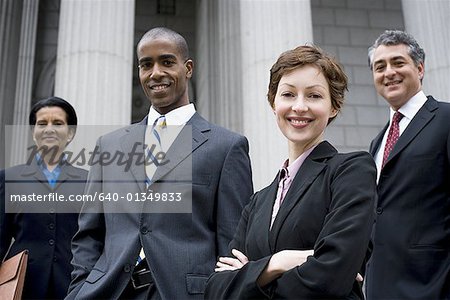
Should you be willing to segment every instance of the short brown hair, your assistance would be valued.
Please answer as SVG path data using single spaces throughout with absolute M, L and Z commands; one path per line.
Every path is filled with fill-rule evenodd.
M 282 53 L 270 70 L 270 79 L 267 96 L 270 105 L 274 109 L 274 102 L 280 80 L 286 74 L 298 68 L 308 65 L 312 65 L 318 68 L 325 77 L 329 86 L 332 108 L 339 112 L 341 110 L 344 100 L 344 94 L 347 89 L 348 79 L 341 66 L 336 59 L 315 45 L 304 45 Z M 330 122 L 336 117 L 333 117 L 328 121 Z

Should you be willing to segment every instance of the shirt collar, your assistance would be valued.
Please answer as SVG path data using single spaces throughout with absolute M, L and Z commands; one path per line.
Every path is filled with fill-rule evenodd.
M 171 111 L 165 114 L 166 120 L 166 124 L 170 126 L 178 126 L 186 124 L 195 113 L 196 112 L 194 104 L 190 103 L 190 104 L 182 106 Z M 156 111 L 152 105 L 149 110 L 148 119 L 148 124 L 152 125 L 156 119 L 162 115 Z
M 46 169 L 47 169 L 47 166 L 45 162 L 42 158 L 40 154 L 41 153 L 36 153 L 35 158 L 38 166 L 43 167 Z M 67 153 L 62 153 L 62 156 L 59 162 L 57 167 L 63 163 L 65 163 L 67 160 Z
M 285 159 L 287 160 L 285 161 L 280 169 L 280 180 L 284 177 L 292 178 L 295 177 L 298 171 L 306 159 L 309 155 L 315 148 L 318 145 L 314 145 L 314 146 L 307 150 L 298 157 L 295 161 L 290 164 L 289 163 L 289 159 Z M 286 174 L 282 173 L 286 172 Z M 281 171 L 284 170 L 284 172 Z
M 401 107 L 398 110 L 403 116 L 410 120 L 414 119 L 413 118 L 427 100 L 427 98 L 423 91 L 421 90 L 416 94 L 408 101 Z M 392 118 L 395 112 L 391 107 L 390 109 L 390 120 L 392 120 Z

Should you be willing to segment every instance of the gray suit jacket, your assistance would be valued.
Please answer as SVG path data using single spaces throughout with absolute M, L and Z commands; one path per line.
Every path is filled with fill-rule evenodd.
M 142 202 L 130 198 L 130 193 L 135 197 L 145 192 L 145 167 L 137 163 L 131 164 L 129 170 L 125 170 L 126 166 L 115 163 L 97 163 L 91 166 L 86 190 L 88 194 L 103 193 L 116 193 L 116 198 L 124 197 L 131 201 L 95 201 L 85 204 L 79 219 L 79 231 L 74 238 L 72 246 L 74 269 L 67 299 L 118 299 L 130 280 L 142 244 L 151 269 L 157 290 L 163 299 L 202 299 L 207 277 L 213 272 L 217 256 L 226 254 L 228 244 L 232 238 L 243 208 L 249 200 L 252 190 L 250 162 L 248 155 L 248 143 L 245 137 L 209 123 L 196 113 L 187 124 L 168 151 L 169 163 L 158 167 L 150 187 L 154 192 L 168 192 L 176 190 L 180 186 L 192 186 L 192 213 L 152 213 L 161 211 L 161 204 L 147 200 Z M 99 153 L 112 152 L 131 153 L 136 160 L 143 154 L 143 148 L 135 145 L 143 142 L 146 120 L 101 137 L 97 143 Z M 186 152 L 186 142 L 184 132 L 192 129 L 192 145 Z M 117 213 L 118 206 L 125 213 Z M 192 183 L 185 179 L 192 176 Z

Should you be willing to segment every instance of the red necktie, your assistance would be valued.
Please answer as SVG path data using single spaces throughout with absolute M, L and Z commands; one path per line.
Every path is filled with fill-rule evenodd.
M 403 116 L 400 112 L 396 111 L 393 116 L 391 126 L 388 135 L 384 151 L 383 160 L 382 166 L 384 167 L 385 164 L 389 155 L 397 141 L 399 137 L 399 123 Z

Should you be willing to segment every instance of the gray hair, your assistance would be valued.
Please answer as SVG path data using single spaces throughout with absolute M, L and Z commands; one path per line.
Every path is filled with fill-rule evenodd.
M 407 45 L 409 49 L 408 53 L 416 66 L 425 61 L 425 53 L 418 43 L 411 34 L 398 30 L 386 30 L 377 38 L 375 42 L 368 50 L 368 60 L 370 69 L 372 70 L 373 59 L 374 53 L 377 47 L 381 45 L 389 46 L 393 46 L 401 44 Z

